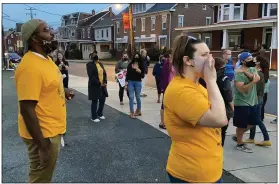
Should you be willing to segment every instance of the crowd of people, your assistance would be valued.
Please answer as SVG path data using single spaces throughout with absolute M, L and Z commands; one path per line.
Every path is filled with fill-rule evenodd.
M 233 117 L 233 124 L 236 128 L 236 135 L 232 137 L 236 144 L 236 150 L 249 153 L 253 152 L 246 144 L 251 143 L 261 146 L 271 146 L 271 142 L 264 123 L 264 111 L 269 89 L 269 78 L 268 63 L 266 59 L 260 55 L 250 53 L 246 51 L 239 54 L 237 65 L 233 64 L 231 50 L 224 50 L 221 57 L 213 58 L 208 47 L 203 41 L 187 35 L 180 35 L 175 38 L 172 49 L 172 53 L 167 53 L 160 55 L 159 60 L 155 65 L 152 73 L 156 81 L 158 97 L 157 103 L 161 103 L 161 120 L 159 127 L 167 130 L 172 142 L 166 168 L 170 182 L 222 182 L 223 158 L 223 148 L 229 121 Z M 19 105 L 19 111 L 18 122 L 20 135 L 27 146 L 30 164 L 29 177 L 29 182 L 50 182 L 55 168 L 61 142 L 61 138 L 66 132 L 66 100 L 71 100 L 74 96 L 74 92 L 68 89 L 69 76 L 68 72 L 69 64 L 64 58 L 63 53 L 53 51 L 52 58 L 48 56 L 49 45 L 45 44 L 53 39 L 53 34 L 45 22 L 37 19 L 33 19 L 22 25 L 22 35 L 26 50 L 22 61 L 15 72 L 15 82 Z M 130 60 L 127 53 L 123 53 L 122 59 L 116 64 L 115 73 L 123 72 L 126 76 L 124 86 L 119 80 L 119 95 L 120 105 L 124 105 L 123 101 L 125 89 L 129 100 L 130 115 L 132 119 L 142 115 L 142 108 L 141 97 L 147 97 L 144 91 L 150 59 L 144 49 L 133 55 Z M 99 60 L 96 50 L 90 56 L 91 61 L 86 64 L 86 69 L 88 76 L 88 98 L 91 102 L 91 121 L 96 122 L 106 119 L 103 112 L 105 101 L 108 96 L 107 85 L 107 74 L 104 66 Z M 264 140 L 260 142 L 254 141 L 257 124 L 263 133 Z M 250 129 L 250 138 L 243 141 L 243 134 Z M 136 103 L 137 109 L 133 110 Z

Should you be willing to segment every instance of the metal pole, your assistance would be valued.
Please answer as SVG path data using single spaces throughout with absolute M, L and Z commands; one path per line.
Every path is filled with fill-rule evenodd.
M 134 55 L 135 50 L 134 47 L 135 49 L 134 41 L 134 37 L 133 22 L 133 16 L 132 7 L 132 3 L 130 3 L 129 8 L 129 15 L 130 31 L 130 55 L 131 53 L 130 57 L 132 58 Z

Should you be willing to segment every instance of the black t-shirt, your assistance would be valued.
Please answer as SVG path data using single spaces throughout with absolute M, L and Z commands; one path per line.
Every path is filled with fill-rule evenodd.
M 144 77 L 145 71 L 144 73 L 144 68 L 139 62 L 138 64 L 139 68 L 141 71 L 141 73 L 137 72 L 132 66 L 133 63 L 131 61 L 128 65 L 127 69 L 126 80 L 127 81 L 141 81 Z

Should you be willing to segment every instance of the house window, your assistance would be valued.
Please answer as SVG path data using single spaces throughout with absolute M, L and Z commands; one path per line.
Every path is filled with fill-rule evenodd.
M 188 3 L 185 3 L 184 6 L 184 8 L 188 8 Z
M 136 19 L 133 19 L 133 29 L 135 33 L 136 31 Z
M 75 32 L 76 31 L 72 30 L 71 35 L 73 38 L 75 36 Z
M 211 17 L 206 17 L 206 25 L 211 25 Z
M 11 40 L 9 38 L 8 40 L 8 45 L 12 44 L 11 43 Z
M 11 34 L 11 38 L 13 38 L 13 34 Z
M 140 3 L 142 4 L 133 4 L 133 5 L 132 9 L 133 13 L 139 13 L 147 11 L 146 10 L 146 4 L 144 3 Z
M 222 5 L 218 7 L 218 21 L 224 21 L 241 20 L 243 19 L 244 5 L 245 4 L 222 4 Z
M 277 4 L 270 4 L 270 16 L 276 16 L 277 14 Z
M 155 30 L 155 27 L 156 17 L 151 17 L 151 30 Z
M 118 21 L 116 24 L 117 34 L 121 33 L 120 32 L 120 23 Z
M 272 4 L 264 3 L 262 7 L 262 17 L 264 17 L 277 16 L 277 4 Z
M 241 4 L 234 4 L 234 16 L 233 20 L 240 20 L 241 14 L 240 16 L 241 10 Z
M 210 37 L 205 37 L 205 39 L 204 40 L 208 47 L 210 47 L 210 40 L 211 42 Z
M 183 27 L 184 17 L 184 15 L 178 15 L 178 28 L 179 28 Z
M 207 5 L 202 5 L 202 9 L 205 10 L 207 9 Z
M 109 45 L 101 45 L 100 48 L 101 52 L 109 52 Z
M 228 20 L 229 20 L 230 6 L 231 5 L 228 4 L 224 5 L 223 14 L 223 21 Z
M 89 39 L 90 37 L 90 28 L 87 28 L 87 33 Z
M 108 39 L 109 35 L 109 30 L 107 28 L 106 32 L 106 36 Z
M 168 16 L 164 15 L 162 17 L 162 29 L 165 30 L 166 28 L 167 17 Z
M 141 29 L 143 33 L 145 30 L 145 18 L 142 18 L 141 21 L 141 25 L 142 23 L 141 28 L 143 29 Z
M 237 46 L 235 45 L 240 46 L 241 38 L 241 36 L 239 35 L 229 35 L 229 47 L 234 47 Z
M 82 38 L 85 38 L 85 29 L 82 29 Z
M 101 33 L 101 38 L 105 37 L 104 36 L 104 30 L 102 30 Z
M 127 29 L 124 29 L 124 33 L 127 33 Z
M 98 30 L 96 35 L 97 39 L 99 39 L 100 33 L 100 31 Z
M 160 37 L 159 40 L 159 47 L 162 49 L 167 46 L 167 37 Z

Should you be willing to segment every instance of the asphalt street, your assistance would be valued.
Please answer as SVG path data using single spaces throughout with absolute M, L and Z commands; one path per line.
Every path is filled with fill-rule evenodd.
M 139 120 L 132 120 L 126 115 L 108 106 L 105 106 L 104 113 L 107 119 L 99 123 L 94 123 L 90 121 L 90 103 L 85 95 L 76 92 L 76 99 L 67 102 L 67 134 L 65 140 L 68 145 L 62 149 L 58 161 L 53 182 L 66 183 L 70 182 L 79 183 L 94 182 L 98 183 L 107 182 L 120 182 L 139 183 L 146 182 L 150 183 L 157 182 L 169 182 L 165 169 L 166 163 L 171 142 L 169 137 L 158 130 Z M 13 72 L 4 72 L 2 74 L 3 79 L 2 88 L 3 95 L 2 128 L 2 182 L 7 183 L 20 183 L 27 182 L 28 166 L 27 149 L 18 134 L 17 117 L 17 99 L 13 79 L 9 78 L 13 76 Z M 243 182 L 224 170 L 223 178 L 224 182 L 233 183 Z

